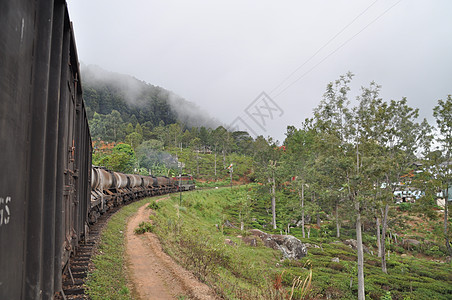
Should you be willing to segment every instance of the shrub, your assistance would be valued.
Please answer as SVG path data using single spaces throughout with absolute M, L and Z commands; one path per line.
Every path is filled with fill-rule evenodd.
M 134 230 L 135 234 L 144 234 L 146 232 L 153 232 L 153 225 L 149 222 L 142 222 L 138 225 L 140 226 Z
M 402 211 L 407 211 L 411 210 L 411 203 L 405 202 L 403 202 L 399 204 L 399 210 Z
M 151 202 L 148 206 L 149 209 L 151 209 L 155 210 L 159 209 L 159 205 L 155 200 Z
M 343 265 L 343 264 L 336 262 L 332 262 L 327 266 L 330 268 L 334 270 L 341 271 L 342 271 L 346 268 Z

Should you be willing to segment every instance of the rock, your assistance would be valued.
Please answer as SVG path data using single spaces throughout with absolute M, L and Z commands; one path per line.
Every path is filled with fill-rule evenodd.
M 344 244 L 350 246 L 352 249 L 357 250 L 357 241 L 353 239 L 348 239 L 343 242 Z M 370 253 L 369 248 L 363 244 L 363 252 L 367 253 L 368 254 Z
M 280 250 L 283 254 L 284 258 L 293 259 L 300 259 L 307 255 L 307 247 L 298 239 L 290 235 L 286 235 L 268 234 L 257 229 L 253 229 L 249 231 L 253 236 L 258 237 L 261 239 L 265 246 L 269 247 L 273 249 Z M 251 238 L 250 236 L 246 238 Z
M 421 242 L 414 239 L 404 239 L 402 243 L 403 247 L 404 248 L 408 250 L 412 250 L 414 248 L 418 247 L 421 243 Z
M 330 260 L 333 262 L 339 263 L 340 261 L 341 260 L 337 257 L 335 257 Z

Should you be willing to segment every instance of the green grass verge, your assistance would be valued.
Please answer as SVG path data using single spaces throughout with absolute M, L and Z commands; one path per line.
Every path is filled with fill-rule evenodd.
M 173 196 L 166 201 L 162 202 L 156 213 L 152 218 L 154 223 L 154 231 L 159 237 L 165 251 L 184 267 L 192 272 L 196 277 L 210 286 L 222 297 L 226 299 L 279 299 L 272 287 L 273 280 L 280 271 L 278 267 L 282 253 L 265 247 L 261 244 L 256 247 L 247 246 L 236 236 L 243 234 L 240 229 L 228 228 L 223 226 L 226 220 L 233 220 L 235 213 L 231 215 L 228 208 L 232 206 L 242 209 L 240 215 L 246 216 L 247 188 L 243 186 L 232 189 L 227 188 L 205 191 L 196 191 L 183 194 L 182 205 L 179 205 L 179 196 Z M 225 244 L 225 239 L 230 239 L 230 244 Z M 237 224 L 234 219 L 236 226 L 241 227 Z
M 312 281 L 310 297 L 314 299 L 357 299 L 356 252 L 332 236 L 304 238 L 295 230 L 291 233 L 304 242 L 322 246 L 309 249 L 308 256 L 300 261 L 282 261 L 281 253 L 261 246 L 252 247 L 245 244 L 237 236 L 247 234 L 240 231 L 240 221 L 244 222 L 246 228 L 250 228 L 257 224 L 256 219 L 269 217 L 264 215 L 256 215 L 256 204 L 252 197 L 253 185 L 239 187 L 184 193 L 181 205 L 178 196 L 172 196 L 169 200 L 161 203 L 154 218 L 154 232 L 160 237 L 165 251 L 183 266 L 191 271 L 200 279 L 214 288 L 219 295 L 226 299 L 282 299 L 291 292 L 292 283 L 297 277 L 306 278 L 309 271 L 305 266 L 308 259 L 312 267 Z M 393 253 L 387 261 L 388 275 L 381 272 L 380 259 L 374 255 L 365 254 L 365 281 L 366 299 L 436 299 L 450 299 L 452 292 L 452 264 L 442 263 L 411 257 L 402 257 Z M 226 220 L 239 228 L 224 227 Z M 300 291 L 295 291 L 294 298 L 300 299 Z M 225 242 L 226 238 L 236 244 L 230 245 Z M 344 235 L 341 240 L 354 237 Z M 339 258 L 339 262 L 332 261 L 333 258 Z M 282 288 L 276 289 L 280 281 Z
M 152 230 L 159 236 L 164 250 L 179 263 L 213 288 L 221 296 L 226 299 L 284 299 L 291 291 L 293 280 L 299 277 L 306 278 L 309 271 L 304 264 L 309 260 L 312 267 L 312 283 L 310 296 L 314 299 L 357 299 L 356 263 L 356 253 L 335 238 L 330 236 L 302 239 L 299 231 L 293 229 L 292 233 L 304 242 L 321 246 L 321 248 L 311 248 L 307 257 L 300 261 L 281 261 L 281 253 L 261 246 L 251 247 L 245 244 L 236 236 L 247 234 L 239 230 L 241 220 L 247 229 L 260 225 L 259 221 L 269 218 L 264 211 L 252 196 L 253 185 L 245 186 L 183 193 L 182 203 L 179 203 L 179 195 L 173 195 L 169 199 L 153 205 L 157 215 L 152 216 L 153 224 Z M 391 253 L 388 263 L 388 274 L 382 273 L 379 259 L 369 254 L 365 254 L 365 286 L 367 299 L 449 299 L 452 294 L 452 264 L 434 262 L 409 256 L 403 257 Z M 99 249 L 102 253 L 94 259 L 96 269 L 89 277 L 88 283 L 90 296 L 94 299 L 132 299 L 127 287 L 124 269 L 124 235 L 127 218 L 148 200 L 143 200 L 125 207 L 112 218 L 104 231 Z M 226 220 L 239 228 L 224 227 Z M 300 299 L 300 289 L 294 293 L 295 299 Z M 354 237 L 345 234 L 340 240 Z M 364 236 L 364 240 L 371 240 L 369 236 Z M 226 239 L 230 240 L 229 244 L 224 243 Z M 339 262 L 331 261 L 337 257 Z
M 111 217 L 102 232 L 98 248 L 98 253 L 93 259 L 95 270 L 88 274 L 86 284 L 89 296 L 94 300 L 116 299 L 120 300 L 125 299 L 133 299 L 127 286 L 127 278 L 125 270 L 125 263 L 124 259 L 125 247 L 124 235 L 126 231 L 127 219 L 136 212 L 138 208 L 149 202 L 149 198 L 130 204 L 124 207 Z

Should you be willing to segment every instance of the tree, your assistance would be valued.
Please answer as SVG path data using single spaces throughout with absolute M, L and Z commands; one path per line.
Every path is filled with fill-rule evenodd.
M 444 214 L 444 225 L 443 229 L 446 246 L 448 250 L 449 255 L 452 255 L 452 249 L 449 240 L 448 223 L 449 189 L 451 185 L 452 173 L 451 151 L 452 149 L 452 95 L 448 95 L 447 100 L 438 100 L 438 105 L 434 107 L 433 114 L 435 118 L 440 135 L 436 141 L 440 144 L 444 160 L 441 164 L 437 165 L 437 174 L 440 178 L 441 188 L 444 194 L 445 203 Z
M 223 149 L 224 142 L 224 137 L 226 134 L 226 130 L 223 126 L 219 126 L 219 127 L 212 131 L 211 138 L 211 144 L 214 148 L 214 169 L 215 179 L 217 176 L 217 154 L 219 150 Z M 223 162 L 223 167 L 225 167 L 224 163 Z
M 133 132 L 126 136 L 126 141 L 132 148 L 134 150 L 142 143 L 143 139 L 142 135 L 136 132 Z
M 260 136 L 256 140 L 256 150 L 254 158 L 255 164 L 255 171 L 257 179 L 268 193 L 271 199 L 271 203 L 272 225 L 273 229 L 277 229 L 276 218 L 276 197 L 277 187 L 284 179 L 283 173 L 284 169 L 280 160 L 281 154 L 275 142 L 270 138 L 267 140 Z
M 123 121 L 120 114 L 117 110 L 113 110 L 110 114 L 105 116 L 105 121 L 106 133 L 109 139 L 116 142 L 120 140 L 123 140 L 124 136 L 123 130 L 122 129 Z
M 141 135 L 142 137 L 143 135 L 143 130 L 141 125 L 139 124 L 141 123 L 137 123 L 135 127 L 135 132 Z
M 301 217 L 302 236 L 305 238 L 305 216 L 306 210 L 305 201 L 306 189 L 312 182 L 314 169 L 312 167 L 315 160 L 315 140 L 316 133 L 311 126 L 311 120 L 306 120 L 303 125 L 303 128 L 299 130 L 292 126 L 288 126 L 284 143 L 286 153 L 285 158 L 287 162 L 286 165 L 288 169 L 287 172 L 293 179 L 291 182 L 299 200 Z
M 126 173 L 132 173 L 136 165 L 136 158 L 134 150 L 132 149 L 130 145 L 121 143 L 114 147 L 111 155 L 105 157 L 101 160 L 101 164 L 106 167 L 114 171 Z
M 348 73 L 334 82 L 327 85 L 327 89 L 319 106 L 315 110 L 315 125 L 321 134 L 325 144 L 338 151 L 335 158 L 336 166 L 341 169 L 342 176 L 336 179 L 335 185 L 341 185 L 347 190 L 347 197 L 354 208 L 357 243 L 358 271 L 358 299 L 365 300 L 364 275 L 364 263 L 361 226 L 362 211 L 368 195 L 365 192 L 371 190 L 373 186 L 367 175 L 368 171 L 368 165 L 364 164 L 366 156 L 365 147 L 368 141 L 360 136 L 359 124 L 360 119 L 357 109 L 349 109 L 348 91 L 350 91 L 349 84 L 353 77 L 353 73 Z
M 126 135 L 128 135 L 132 133 L 133 131 L 134 133 L 134 128 L 132 124 L 133 123 L 128 123 L 126 126 L 125 131 Z
M 196 175 L 198 176 L 200 175 L 199 170 L 199 155 L 200 149 L 199 151 L 201 144 L 201 139 L 197 137 L 190 142 L 190 146 L 192 149 L 196 154 L 196 171 L 197 169 Z

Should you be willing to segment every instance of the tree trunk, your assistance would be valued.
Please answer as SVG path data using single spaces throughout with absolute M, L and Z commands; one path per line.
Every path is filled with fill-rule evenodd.
M 275 174 L 276 173 L 272 172 L 272 217 L 273 229 L 276 229 L 276 207 L 275 190 L 276 186 L 275 181 Z
M 215 160 L 214 167 L 214 172 L 215 178 L 216 180 L 217 174 L 217 156 L 216 147 L 215 150 L 215 158 L 214 162 Z
M 445 199 L 444 216 L 444 234 L 446 246 L 448 251 L 449 255 L 452 255 L 452 251 L 450 243 L 448 237 L 448 196 L 449 184 L 447 184 L 446 191 Z
M 199 176 L 199 148 L 198 148 L 196 156 L 197 171 L 197 176 Z
M 364 276 L 364 270 L 363 247 L 362 242 L 361 219 L 359 203 L 359 202 L 355 200 L 355 208 L 357 216 L 356 225 L 357 246 L 358 268 L 358 300 L 365 300 Z
M 319 212 L 317 212 L 316 217 L 316 221 L 317 225 L 319 228 L 320 229 L 321 224 L 320 220 L 320 216 Z M 318 203 L 317 198 L 315 196 L 315 192 L 313 193 L 314 201 L 317 205 L 318 206 L 319 206 Z
M 381 262 L 382 270 L 386 275 L 387 273 L 386 259 L 385 252 L 385 244 L 387 225 L 387 219 L 389 208 L 389 204 L 386 204 L 383 212 L 383 210 L 382 209 L 383 221 L 382 227 L 381 242 Z
M 299 188 L 298 191 L 298 192 L 301 203 L 301 210 L 302 216 L 301 214 L 302 230 L 302 235 L 304 239 L 305 237 L 305 220 L 304 203 L 304 185 L 302 181 L 302 186 L 301 191 L 301 193 Z
M 377 237 L 378 256 L 379 257 L 381 257 L 381 244 L 380 227 L 380 219 L 377 215 L 376 220 Z
M 336 228 L 336 237 L 339 238 L 340 238 L 340 230 L 339 213 L 338 214 L 339 207 L 339 202 L 337 199 L 335 205 Z

